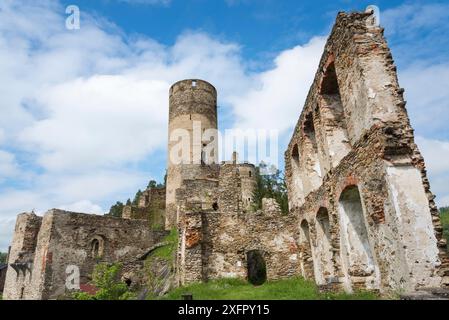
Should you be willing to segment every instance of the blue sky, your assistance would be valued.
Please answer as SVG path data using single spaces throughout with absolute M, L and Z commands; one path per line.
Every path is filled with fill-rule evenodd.
M 0 4 L 0 119 L 0 250 L 5 250 L 10 242 L 16 214 L 33 209 L 40 214 L 53 207 L 77 211 L 98 213 L 105 212 L 117 200 L 124 201 L 153 178 L 161 181 L 164 172 L 166 159 L 168 88 L 175 81 L 186 78 L 202 78 L 214 84 L 219 92 L 220 128 L 272 128 L 280 131 L 280 158 L 300 112 L 317 67 L 324 43 L 338 11 L 364 10 L 371 3 L 381 8 L 381 19 L 398 68 L 400 84 L 406 89 L 409 113 L 419 145 L 426 159 L 432 187 L 439 205 L 449 205 L 449 128 L 449 36 L 449 1 L 311 1 L 239 0 L 111 0 L 49 1 L 4 0 Z M 65 7 L 76 4 L 81 10 L 81 30 L 65 29 Z

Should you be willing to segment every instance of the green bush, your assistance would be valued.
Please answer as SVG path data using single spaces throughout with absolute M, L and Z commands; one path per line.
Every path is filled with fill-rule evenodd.
M 92 276 L 92 283 L 98 290 L 94 295 L 83 292 L 76 292 L 72 294 L 73 299 L 78 300 L 126 300 L 135 299 L 135 295 L 129 291 L 128 286 L 124 283 L 120 281 L 119 276 L 122 266 L 118 263 L 110 265 L 103 263 L 95 266 Z

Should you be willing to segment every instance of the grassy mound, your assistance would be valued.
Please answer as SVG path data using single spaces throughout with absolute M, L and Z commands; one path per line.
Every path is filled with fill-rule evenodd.
M 369 292 L 360 292 L 352 294 L 340 293 L 320 293 L 313 282 L 296 277 L 290 279 L 268 282 L 260 286 L 254 286 L 243 280 L 239 279 L 224 279 L 212 281 L 205 283 L 197 283 L 187 286 L 174 289 L 162 298 L 169 300 L 177 300 L 181 299 L 183 294 L 188 293 L 192 293 L 195 300 L 372 300 L 380 298 L 376 294 Z

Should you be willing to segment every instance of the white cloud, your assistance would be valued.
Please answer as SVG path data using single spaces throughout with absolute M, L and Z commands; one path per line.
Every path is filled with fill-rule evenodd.
M 449 18 L 449 4 L 428 3 L 426 4 L 415 3 L 410 4 L 404 4 L 381 12 L 381 21 L 386 30 L 387 34 L 401 33 L 401 35 L 405 33 L 411 33 L 420 31 L 423 28 L 431 27 L 431 28 L 444 26 Z M 407 26 L 407 32 L 404 32 L 404 26 Z
M 104 210 L 99 206 L 95 204 L 88 200 L 82 200 L 71 204 L 65 205 L 60 206 L 59 209 L 60 209 L 73 212 L 77 212 L 95 214 L 104 214 Z
M 238 44 L 216 40 L 202 32 L 189 32 L 181 34 L 172 46 L 165 46 L 145 36 L 129 37 L 109 22 L 92 18 L 84 11 L 81 31 L 69 31 L 65 29 L 65 10 L 54 1 L 1 1 L 0 6 L 0 108 L 0 144 L 27 156 L 24 163 L 18 162 L 17 156 L 9 151 L 0 151 L 0 172 L 13 172 L 19 176 L 11 186 L 0 185 L 0 249 L 4 250 L 11 237 L 13 222 L 17 213 L 34 210 L 40 214 L 54 207 L 77 211 L 101 213 L 117 200 L 124 200 L 147 183 L 151 173 L 148 168 L 160 165 L 160 153 L 164 154 L 167 136 L 168 88 L 175 81 L 187 78 L 202 78 L 217 86 L 222 112 L 234 115 L 235 127 L 250 128 L 273 128 L 281 131 L 281 140 L 287 140 L 297 120 L 315 73 L 324 44 L 325 38 L 314 38 L 308 43 L 279 53 L 272 69 L 260 73 L 248 74 Z M 436 106 L 437 99 L 443 107 L 447 85 L 445 69 L 420 69 L 416 66 L 400 74 L 408 93 L 414 122 L 418 122 L 428 112 L 422 112 L 421 107 Z M 445 175 L 448 170 L 431 152 L 424 151 L 431 172 L 433 166 Z M 432 188 L 445 199 L 448 194 L 432 174 Z M 436 123 L 443 128 L 445 114 L 441 114 Z M 434 92 L 431 99 L 422 92 Z M 434 83 L 436 78 L 442 80 L 442 85 Z M 418 75 L 423 75 L 421 84 Z M 446 144 L 437 143 L 440 148 Z M 428 142 L 418 141 L 420 145 Z
M 14 174 L 21 173 L 20 178 L 15 176 L 12 184 L 0 184 L 0 221 L 7 222 L 21 212 L 34 210 L 41 215 L 52 207 L 101 213 L 117 200 L 124 200 L 146 184 L 151 174 L 147 168 L 159 165 L 159 153 L 164 154 L 167 136 L 168 92 L 169 85 L 182 78 L 204 78 L 220 88 L 220 104 L 229 106 L 229 95 L 244 92 L 251 84 L 251 78 L 246 75 L 240 56 L 238 45 L 215 40 L 203 33 L 191 32 L 180 35 L 173 46 L 167 47 L 143 36 L 128 37 L 113 25 L 100 19 L 94 19 L 84 12 L 81 31 L 70 31 L 65 28 L 64 9 L 55 2 L 3 1 L 0 5 L 0 106 L 2 113 L 0 120 L 0 143 L 20 154 L 24 162 L 18 163 L 14 152 L 0 151 L 0 179 L 11 179 Z M 2 251 L 6 240 L 10 238 L 12 229 L 1 230 Z
M 232 100 L 236 117 L 236 127 L 241 128 L 253 128 L 276 129 L 283 133 L 295 125 L 302 109 L 324 48 L 325 38 L 314 38 L 308 43 L 303 46 L 297 46 L 292 49 L 284 51 L 277 56 L 275 60 L 275 67 L 271 70 L 255 75 L 253 80 L 254 84 L 253 88 L 243 95 L 236 97 Z
M 15 158 L 14 154 L 1 150 L 0 151 L 0 181 L 1 183 L 3 179 L 12 177 L 16 176 L 19 172 L 19 168 Z
M 449 123 L 449 91 L 447 90 L 449 83 L 449 64 L 442 64 L 424 65 L 423 64 L 410 66 L 399 72 L 399 78 L 401 86 L 405 88 L 405 96 L 408 101 L 407 108 L 412 120 L 412 124 L 420 135 L 444 137 L 449 140 L 449 132 L 447 129 L 447 123 Z
M 425 160 L 431 186 L 432 192 L 437 195 L 436 203 L 441 207 L 449 205 L 449 189 L 448 185 L 449 177 L 449 141 L 444 141 L 424 138 L 417 135 L 416 141 Z
M 445 172 L 449 172 L 449 141 L 442 141 L 438 140 L 428 139 L 419 136 L 416 137 L 416 141 L 421 151 L 424 156 L 426 161 L 427 167 L 431 168 L 432 173 L 435 175 L 440 174 Z

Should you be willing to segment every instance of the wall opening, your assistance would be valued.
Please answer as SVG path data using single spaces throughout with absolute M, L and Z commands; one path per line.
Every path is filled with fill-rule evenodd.
M 267 273 L 265 260 L 263 256 L 263 252 L 259 250 L 252 250 L 247 253 L 247 264 L 248 280 L 251 284 L 256 285 L 261 285 L 266 282 L 267 278 Z
M 95 237 L 91 242 L 91 256 L 94 258 L 100 258 L 103 256 L 104 250 L 104 242 L 103 238 L 99 237 Z
M 312 146 L 312 150 L 317 153 L 317 145 L 315 128 L 314 124 L 313 115 L 312 113 L 308 113 L 305 118 L 304 125 L 303 125 L 305 137 L 306 136 L 310 142 Z
M 364 215 L 362 200 L 357 186 L 350 186 L 343 191 L 339 199 L 341 242 L 341 254 L 343 262 L 345 266 L 347 275 L 351 277 L 351 281 L 355 278 L 366 277 L 374 275 L 375 267 L 373 256 L 370 245 Z
M 319 108 L 320 112 L 320 119 L 322 126 L 322 133 L 326 140 L 327 157 L 329 158 L 329 162 L 332 167 L 336 167 L 344 156 L 349 152 L 351 148 L 348 137 L 347 126 L 338 83 L 338 79 L 335 67 L 335 63 L 332 61 L 326 68 L 323 76 L 320 88 Z
M 316 227 L 317 237 L 316 245 L 317 265 L 317 284 L 327 284 L 333 278 L 334 274 L 333 252 L 332 249 L 331 241 L 330 221 L 328 212 L 327 208 L 321 207 L 317 213 L 316 218 Z
M 303 220 L 300 226 L 301 231 L 300 242 L 300 258 L 302 273 L 304 278 L 309 279 L 314 279 L 314 267 L 312 255 L 312 251 L 310 239 L 310 234 L 309 225 L 307 221 Z
M 291 166 L 292 180 L 292 189 L 289 195 L 289 207 L 291 208 L 302 205 L 304 200 L 303 197 L 303 183 L 301 177 L 300 164 L 300 160 L 299 149 L 298 144 L 295 144 L 292 149 L 290 162 Z
M 321 179 L 322 175 L 320 162 L 318 154 L 318 148 L 315 129 L 313 114 L 311 111 L 305 117 L 303 124 L 303 128 L 304 138 L 303 143 L 301 147 L 301 154 L 303 158 L 302 169 L 302 173 L 304 184 L 304 191 L 305 195 L 316 189 L 320 186 L 322 181 Z

